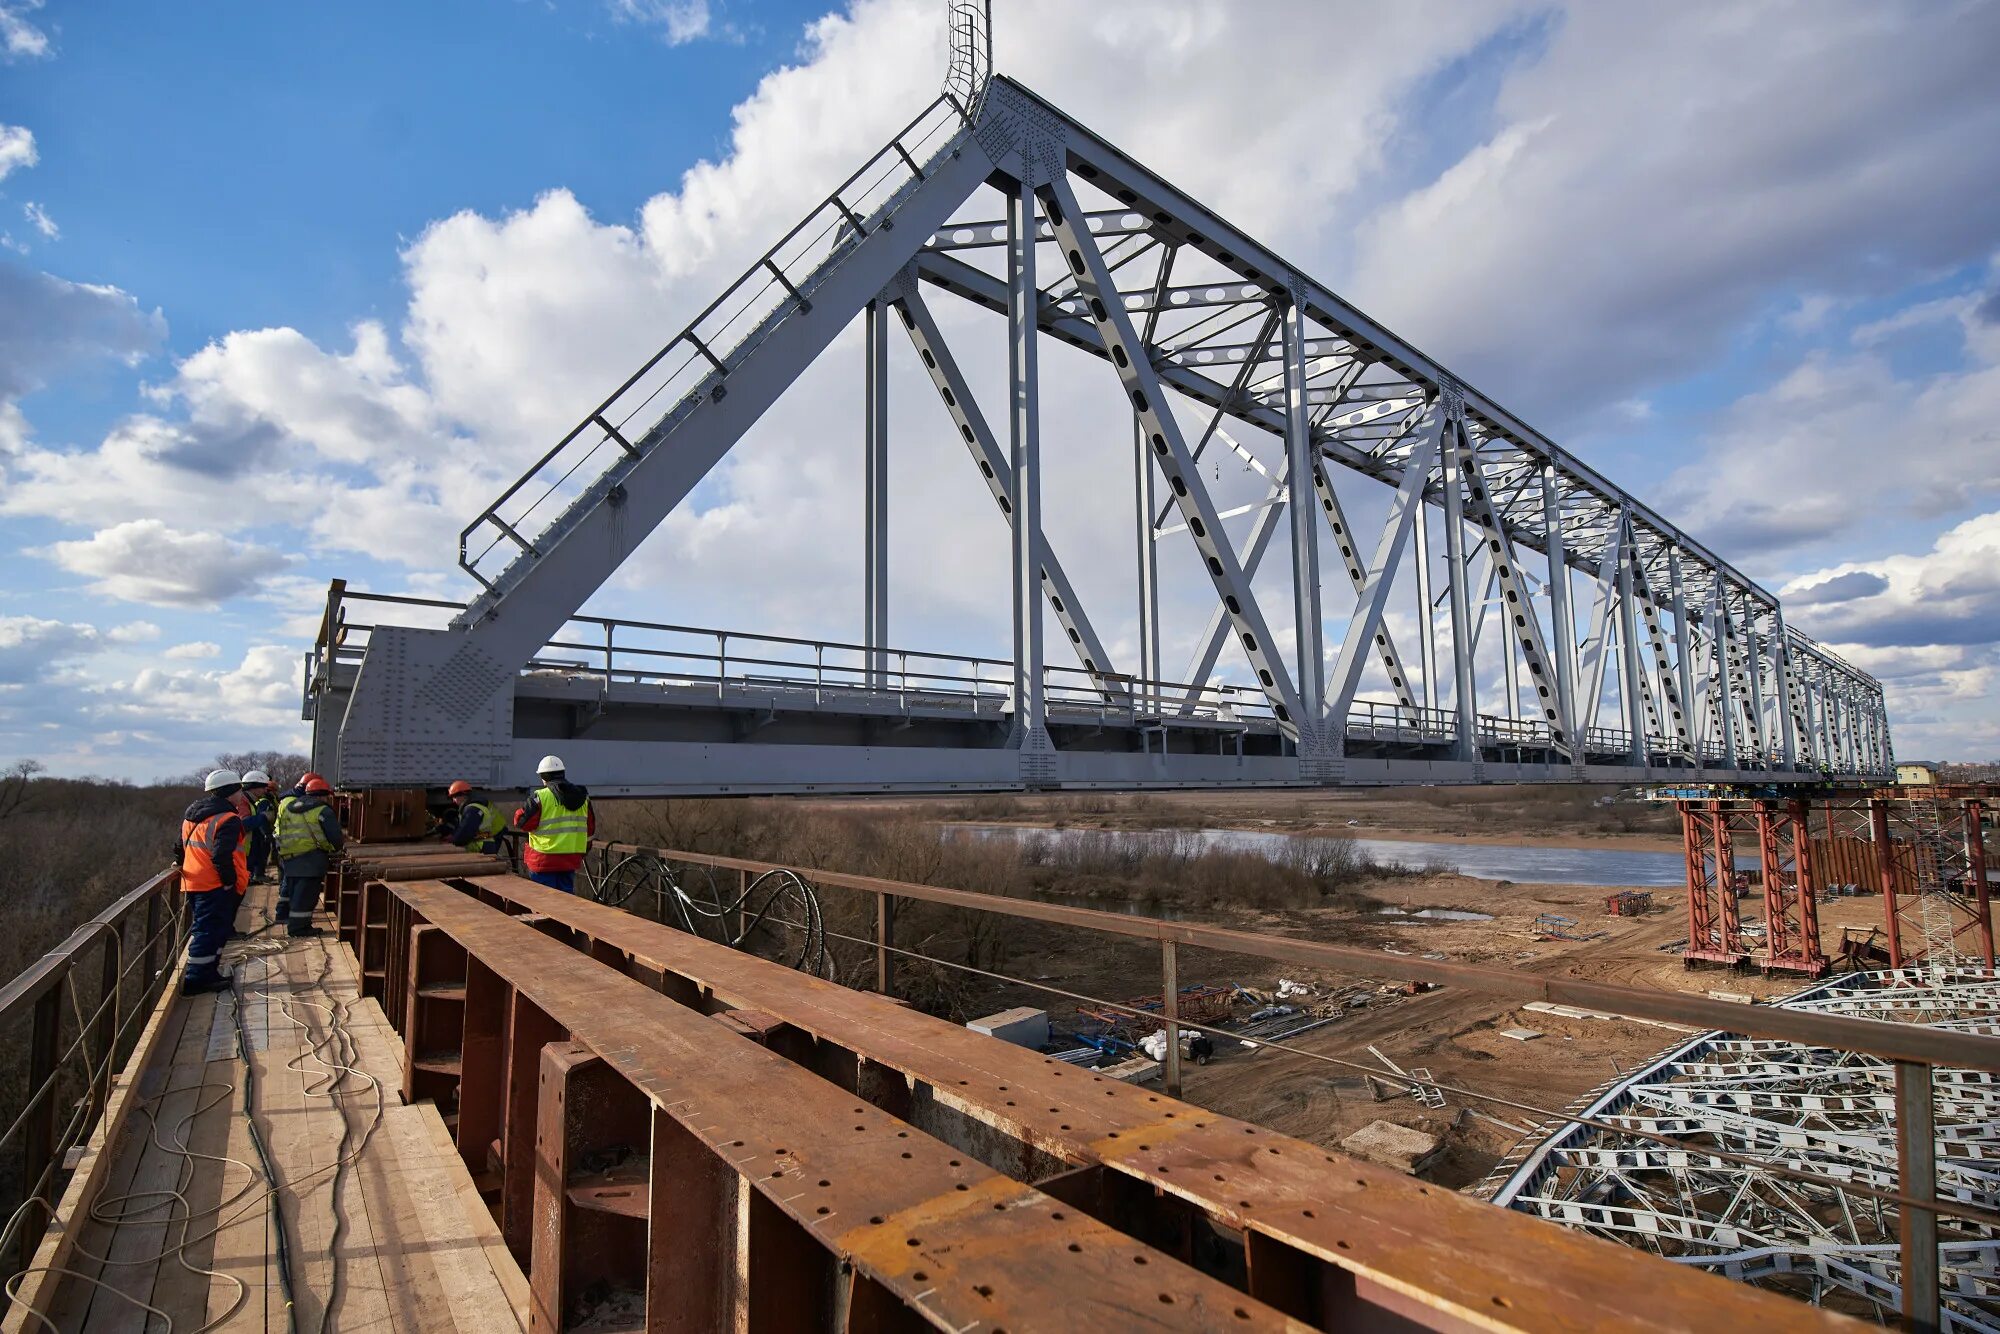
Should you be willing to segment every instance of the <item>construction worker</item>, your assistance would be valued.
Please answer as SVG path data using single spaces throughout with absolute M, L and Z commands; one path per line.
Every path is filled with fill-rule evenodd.
M 248 878 L 242 820 L 233 801 L 241 792 L 241 776 L 230 770 L 218 769 L 205 776 L 203 796 L 185 810 L 180 838 L 181 887 L 189 902 L 190 937 L 182 985 L 183 993 L 197 994 L 225 989 L 231 979 L 220 970 L 220 954 L 232 930 L 240 897 Z
M 277 805 L 276 848 L 283 884 L 273 920 L 284 922 L 291 937 L 308 937 L 320 934 L 313 921 L 332 854 L 344 845 L 344 836 L 334 812 L 325 799 L 332 791 L 325 780 L 314 774 L 301 781 L 302 791 L 286 795 Z
M 492 853 L 499 851 L 501 831 L 507 826 L 507 814 L 497 804 L 489 800 L 474 800 L 475 790 L 469 782 L 461 779 L 453 782 L 448 790 L 450 799 L 458 809 L 458 818 L 445 835 L 448 842 L 476 853 Z
M 263 770 L 251 769 L 242 774 L 245 795 L 252 813 L 244 819 L 245 832 L 250 836 L 247 860 L 250 882 L 263 882 L 271 858 L 275 826 L 276 802 L 272 780 Z
M 595 817 L 589 803 L 587 790 L 568 781 L 564 762 L 553 754 L 542 758 L 536 770 L 544 785 L 533 791 L 526 802 L 514 813 L 514 826 L 528 833 L 528 846 L 524 857 L 530 880 L 567 893 L 575 893 L 575 871 L 581 864 L 595 829 Z

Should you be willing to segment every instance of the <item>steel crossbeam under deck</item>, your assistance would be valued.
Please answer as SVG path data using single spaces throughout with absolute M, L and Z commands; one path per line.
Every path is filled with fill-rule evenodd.
M 460 563 L 478 590 L 465 605 L 362 598 L 336 584 L 305 681 L 318 770 L 350 788 L 468 780 L 508 787 L 553 748 L 604 794 L 1706 779 L 1771 784 L 1886 778 L 1892 756 L 1880 684 L 1786 625 L 1776 597 L 1440 365 L 1017 82 L 999 79 L 940 97 L 464 529 Z M 855 643 L 586 617 L 579 609 L 853 323 L 863 325 L 858 472 L 865 480 Z M 986 620 L 1012 640 L 988 657 L 895 646 L 893 587 L 900 562 L 928 556 L 890 551 L 891 426 L 907 421 L 965 451 L 1010 538 Z M 1120 572 L 1066 567 L 1045 529 L 1041 440 L 1131 449 L 1132 498 L 1092 497 L 1092 517 L 1137 535 L 1131 597 L 1109 597 Z M 1062 422 L 1042 383 L 1043 354 L 1092 371 L 1119 394 L 1130 432 Z M 933 312 L 948 302 L 1005 318 L 1005 398 L 977 403 L 957 319 Z M 924 402 L 891 404 L 892 360 L 921 363 Z M 1190 680 L 1171 679 L 1161 653 L 1192 646 Z M 1227 452 L 1249 478 L 1225 482 L 1213 464 Z M 1114 663 L 1108 645 L 1137 642 L 1139 662 Z
M 583 1284 L 648 1287 L 648 1305 L 674 1296 L 709 1249 L 683 1232 L 654 1230 L 645 1250 L 607 1244 L 691 1187 L 669 1174 L 698 1170 L 701 1159 L 660 1155 L 663 1117 L 694 1129 L 709 1144 L 755 1133 L 739 1166 L 741 1185 L 778 1201 L 827 1252 L 846 1255 L 873 1302 L 909 1301 L 911 1287 L 930 1285 L 915 1313 L 949 1329 L 970 1308 L 990 1327 L 1204 1327 L 1218 1311 L 1232 1329 L 1287 1314 L 1318 1328 L 1599 1329 L 1611 1311 L 1626 1328 L 1834 1327 L 1824 1313 L 1563 1233 L 1307 1144 L 1086 1072 L 865 994 L 507 875 L 442 882 L 370 884 L 343 908 L 345 936 L 385 935 L 384 1003 L 406 1036 L 413 1090 L 455 1107 L 460 1149 L 499 1199 L 504 1232 L 529 1264 L 538 1318 Z M 794 1236 L 758 1234 L 753 1211 L 749 1251 L 721 1286 L 725 1305 L 798 1288 L 817 1295 L 786 1329 L 862 1327 L 825 1275 L 826 1256 Z M 1087 1297 L 1064 1290 L 1118 1245 L 1091 1232 L 1093 1218 L 1139 1250 Z M 633 1111 L 650 1099 L 655 1150 L 599 1167 L 644 1126 Z M 863 1181 L 869 1159 L 892 1134 L 897 1186 Z M 1085 1258 L 1065 1265 L 1058 1224 L 1087 1233 Z M 539 1098 L 523 1086 L 535 1054 L 518 1032 L 543 1046 Z M 750 1124 L 737 1118 L 738 1102 L 788 1099 Z M 957 1269 L 931 1249 L 956 1226 Z M 687 1041 L 716 1045 L 728 1059 L 690 1058 Z M 673 1271 L 660 1253 L 680 1245 L 692 1251 Z M 848 1199 L 872 1187 L 892 1201 Z

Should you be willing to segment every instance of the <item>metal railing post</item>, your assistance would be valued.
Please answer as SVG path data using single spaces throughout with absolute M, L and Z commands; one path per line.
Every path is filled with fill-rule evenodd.
M 170 891 L 163 886 L 148 897 L 146 907 L 142 970 L 144 988 L 149 989 L 158 971 L 158 938 L 160 930 L 161 906 L 162 895 Z M 172 879 L 167 884 L 177 884 Z
M 124 954 L 125 917 L 121 918 L 108 929 L 103 941 L 100 998 L 96 1025 L 97 1057 L 102 1063 L 98 1070 L 89 1072 L 91 1119 L 94 1124 L 107 1105 L 113 1074 L 117 1066 L 115 1047 L 118 1037 Z
M 1161 941 L 1162 1010 L 1165 1020 L 1164 1087 L 1168 1096 L 1179 1097 L 1181 1093 L 1181 1065 L 1179 1041 L 1177 948 L 1174 941 Z
M 876 894 L 876 959 L 877 991 L 885 995 L 893 995 L 894 959 L 891 952 L 894 942 L 895 901 L 893 896 L 879 890 Z
M 1903 1194 L 1915 1200 L 1936 1200 L 1935 1139 L 1932 1068 L 1922 1063 L 1899 1061 L 1895 1063 L 1896 1126 L 1899 1166 L 1899 1185 Z M 1898 1209 L 1902 1289 L 1902 1320 L 1904 1329 L 1915 1334 L 1935 1334 L 1941 1326 L 1938 1236 L 1938 1215 L 1931 1209 L 1914 1207 Z
M 60 1039 L 61 1002 L 68 971 L 68 965 L 35 1003 L 31 1020 L 29 1061 L 27 1085 L 29 1098 L 36 1101 L 23 1120 L 22 1198 L 46 1197 L 43 1176 L 50 1169 L 54 1155 L 57 1092 L 55 1080 Z M 20 1237 L 17 1268 L 26 1269 L 31 1265 L 42 1234 L 38 1229 L 24 1228 Z

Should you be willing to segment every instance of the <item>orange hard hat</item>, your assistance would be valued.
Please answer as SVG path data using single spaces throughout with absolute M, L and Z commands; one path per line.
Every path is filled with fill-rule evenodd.
M 331 792 L 330 786 L 325 779 L 315 774 L 307 776 L 302 782 L 303 791 L 309 794 L 326 794 Z
M 324 782 L 321 776 L 314 772 L 308 771 L 299 778 L 299 786 L 301 790 L 305 790 L 310 783 L 317 782 Z
M 452 782 L 448 790 L 450 796 L 456 796 L 469 793 L 473 790 L 470 783 L 463 779 Z

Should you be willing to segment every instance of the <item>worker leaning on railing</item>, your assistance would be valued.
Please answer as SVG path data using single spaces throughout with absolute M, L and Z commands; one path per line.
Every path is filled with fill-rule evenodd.
M 182 891 L 190 903 L 190 936 L 182 987 L 188 995 L 221 990 L 229 986 L 229 978 L 220 969 L 220 953 L 231 933 L 248 877 L 243 820 L 234 801 L 241 794 L 241 778 L 234 771 L 221 769 L 210 772 L 204 782 L 204 795 L 185 810 L 179 843 Z
M 555 755 L 544 756 L 537 769 L 543 783 L 514 814 L 515 826 L 528 834 L 525 864 L 530 880 L 569 893 L 575 893 L 575 872 L 583 861 L 596 825 L 586 789 L 568 782 L 564 762 Z

